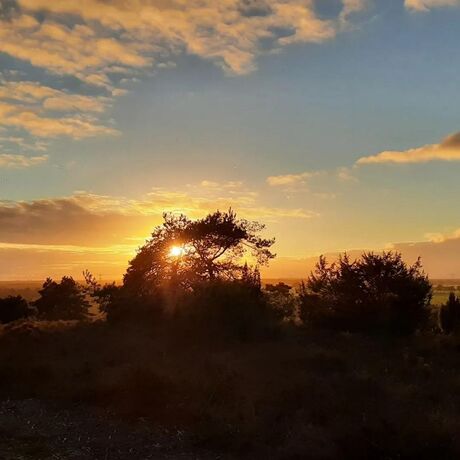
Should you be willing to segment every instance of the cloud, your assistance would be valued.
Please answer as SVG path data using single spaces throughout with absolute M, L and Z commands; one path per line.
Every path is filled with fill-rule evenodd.
M 243 187 L 243 183 L 240 181 L 233 181 L 219 182 L 208 180 L 204 180 L 200 183 L 201 187 L 202 187 L 210 189 L 224 189 L 232 191 L 239 190 Z
M 291 174 L 271 176 L 267 177 L 266 181 L 268 185 L 275 187 L 286 186 L 298 185 L 302 184 L 306 184 L 307 180 L 321 173 L 315 171 L 311 172 L 307 171 L 302 173 L 296 174 Z
M 37 151 L 44 152 L 47 150 L 48 144 L 42 140 L 30 142 L 23 137 L 19 136 L 0 136 L 0 145 L 5 151 L 9 151 L 14 147 L 15 151 L 19 148 L 25 151 Z
M 270 40 L 273 48 L 304 42 L 318 43 L 331 39 L 338 33 L 341 21 L 352 13 L 366 7 L 363 0 L 343 0 L 343 12 L 334 20 L 323 20 L 316 15 L 313 1 L 293 0 L 220 0 L 138 0 L 127 3 L 121 0 L 84 0 L 77 2 L 50 2 L 46 0 L 17 0 L 23 14 L 14 20 L 11 28 L 18 34 L 27 30 L 28 41 L 26 49 L 17 41 L 18 35 L 13 35 L 3 46 L 4 52 L 60 73 L 75 73 L 94 78 L 96 68 L 102 68 L 114 63 L 127 66 L 144 67 L 152 64 L 153 56 L 168 53 L 173 55 L 185 51 L 216 62 L 231 72 L 238 74 L 243 74 L 255 69 L 255 59 L 262 50 L 261 40 Z M 76 16 L 84 23 L 69 27 L 62 19 Z M 37 13 L 46 13 L 48 21 L 41 23 L 35 19 Z M 67 46 L 72 54 L 65 58 L 62 47 Z M 41 50 L 37 45 L 43 41 L 45 45 Z
M 60 22 L 46 19 L 41 21 L 32 15 L 24 13 L 15 16 L 9 20 L 3 20 L 0 29 L 0 51 L 17 59 L 28 62 L 34 66 L 46 69 L 53 73 L 61 75 L 73 75 L 88 83 L 99 86 L 111 86 L 108 77 L 100 71 L 113 64 L 131 67 L 146 67 L 150 61 L 140 53 L 139 45 L 129 40 L 122 41 L 112 37 L 98 36 L 96 31 L 89 26 L 80 24 L 69 26 L 64 21 Z M 34 2 L 29 2 L 32 9 Z
M 12 81 L 0 80 L 0 126 L 24 130 L 39 138 L 52 138 L 63 136 L 79 139 L 103 134 L 112 136 L 118 132 L 114 129 L 100 124 L 90 113 L 102 113 L 110 103 L 110 98 L 101 96 L 95 97 L 72 94 L 31 81 Z
M 341 167 L 334 170 L 327 170 L 307 171 L 300 173 L 294 174 L 276 175 L 267 177 L 266 182 L 270 187 L 279 187 L 285 189 L 292 190 L 290 191 L 305 189 L 305 186 L 311 179 L 319 177 L 326 177 L 341 181 L 342 182 L 356 182 L 357 180 L 353 174 L 351 169 L 346 167 Z
M 384 249 L 400 252 L 407 263 L 414 263 L 420 256 L 425 272 L 433 279 L 451 279 L 460 278 L 460 269 L 458 261 L 458 254 L 460 250 L 460 230 L 450 235 L 439 238 L 439 234 L 435 240 L 416 242 L 391 243 Z M 314 268 L 318 260 L 318 256 L 293 258 L 294 257 L 281 257 L 277 258 L 271 263 L 269 268 L 263 271 L 262 275 L 265 277 L 280 278 L 284 279 L 289 278 L 298 278 L 305 279 Z M 358 258 L 363 252 L 371 250 L 370 249 L 354 249 L 346 251 L 349 256 L 352 260 Z M 334 262 L 342 251 L 337 251 L 324 254 L 328 262 Z M 384 248 L 373 248 L 372 250 L 379 252 Z
M 445 138 L 438 144 L 427 145 L 417 148 L 411 149 L 404 151 L 385 151 L 372 156 L 364 157 L 360 158 L 356 163 L 357 165 L 376 164 L 406 164 L 425 163 L 435 161 L 448 161 L 446 162 L 460 161 L 460 132 L 459 132 Z
M 91 117 L 84 115 L 77 114 L 69 116 L 53 117 L 34 107 L 26 107 L 9 103 L 5 103 L 0 100 L 0 126 L 22 129 L 39 138 L 55 138 L 61 136 L 67 136 L 75 139 L 79 139 L 101 135 L 114 135 L 118 133 L 116 129 L 99 124 Z
M 87 112 L 104 112 L 111 98 L 99 96 L 85 96 L 77 94 L 72 94 L 32 81 L 10 81 L 4 80 L 0 82 L 0 99 L 8 101 L 17 101 L 23 104 L 34 105 L 49 110 L 68 112 L 76 111 Z
M 340 14 L 340 20 L 346 25 L 347 25 L 349 17 L 355 13 L 357 13 L 366 9 L 368 5 L 368 0 L 343 0 L 343 8 Z
M 200 217 L 217 209 L 234 208 L 240 217 L 252 219 L 260 219 L 267 222 L 276 222 L 281 219 L 312 219 L 318 214 L 301 208 L 290 208 L 270 207 L 260 203 L 257 193 L 242 188 L 236 189 L 207 189 L 203 191 L 202 185 L 188 187 L 185 191 L 173 191 L 157 188 L 138 199 L 93 194 L 86 192 L 77 192 L 71 196 L 65 197 L 27 201 L 0 201 L 0 243 L 90 246 L 102 246 L 120 244 L 125 244 L 129 241 L 140 241 L 149 235 L 153 227 L 161 222 L 163 212 L 183 213 L 192 218 Z
M 13 78 L 0 78 L 0 125 L 12 130 L 24 130 L 36 137 L 49 138 L 64 136 L 76 139 L 102 135 L 112 135 L 118 132 L 100 120 L 115 98 L 127 93 L 122 82 L 150 73 L 152 68 L 173 68 L 175 57 L 185 54 L 195 55 L 214 63 L 230 74 L 243 75 L 255 70 L 258 56 L 298 43 L 321 43 L 334 38 L 341 32 L 352 14 L 365 8 L 366 0 L 342 0 L 342 10 L 335 18 L 323 19 L 316 14 L 314 0 L 132 0 L 85 0 L 77 1 L 17 0 L 0 17 L 0 52 L 46 72 L 28 72 L 29 75 L 43 75 L 35 81 L 20 81 L 20 73 L 4 69 L 2 74 Z M 52 81 L 53 77 L 70 76 L 84 82 L 74 94 L 44 84 L 44 79 Z
M 11 154 L 0 154 L 0 168 L 19 169 L 26 168 L 42 164 L 48 160 L 48 156 L 46 155 L 27 157 L 23 155 Z
M 445 7 L 451 7 L 460 6 L 460 0 L 405 0 L 405 5 L 408 9 L 421 12 L 425 12 L 429 11 L 434 8 Z
M 80 191 L 70 196 L 26 201 L 0 201 L 0 256 L 3 262 L 0 267 L 0 278 L 5 279 L 33 278 L 38 279 L 51 275 L 58 276 L 69 274 L 79 277 L 84 269 L 89 269 L 107 279 L 119 278 L 125 269 L 128 261 L 135 254 L 136 248 L 142 244 L 155 226 L 162 222 L 162 212 L 184 213 L 193 218 L 201 217 L 217 209 L 227 209 L 231 206 L 241 218 L 260 220 L 267 223 L 274 223 L 291 219 L 298 220 L 315 218 L 318 214 L 301 208 L 276 207 L 264 206 L 256 192 L 247 189 L 239 182 L 224 182 L 204 181 L 186 186 L 181 190 L 171 190 L 156 188 L 138 199 L 116 196 L 101 195 Z

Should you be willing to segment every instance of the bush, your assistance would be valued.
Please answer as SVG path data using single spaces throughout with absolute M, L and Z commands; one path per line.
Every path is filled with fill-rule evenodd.
M 427 277 L 423 272 L 420 261 L 411 266 L 406 265 L 399 253 L 385 252 L 381 255 L 365 252 L 360 259 L 351 262 L 347 255 L 341 256 L 336 264 L 328 265 L 324 257 L 320 258 L 315 270 L 300 289 L 301 317 L 305 323 L 313 323 L 345 330 L 367 332 L 383 332 L 395 334 L 409 334 L 415 331 L 427 314 L 427 308 L 431 300 L 432 290 Z
M 460 299 L 454 294 L 456 293 L 451 292 L 448 299 L 447 303 L 441 306 L 440 313 L 440 324 L 443 331 L 448 334 L 455 332 L 460 330 Z
M 185 294 L 181 304 L 181 308 L 177 310 L 174 319 L 194 332 L 214 339 L 218 338 L 227 339 L 246 340 L 267 335 L 274 332 L 276 325 L 276 317 L 264 298 L 260 289 L 239 280 L 234 281 L 217 281 L 209 283 L 204 283 L 193 291 Z
M 90 304 L 86 299 L 86 293 L 82 286 L 77 283 L 72 277 L 63 277 L 60 283 L 56 282 L 49 278 L 45 281 L 42 288 L 39 292 L 40 298 L 33 303 L 36 308 L 40 319 L 53 320 L 80 320 L 88 317 Z
M 269 284 L 266 285 L 264 294 L 269 306 L 273 311 L 279 321 L 294 321 L 296 317 L 298 308 L 297 309 L 298 300 L 292 291 L 292 287 L 284 283 L 281 282 L 275 285 Z
M 106 314 L 107 321 L 111 323 L 132 322 L 146 323 L 150 324 L 159 320 L 163 315 L 165 308 L 164 293 L 158 288 L 154 292 L 142 295 L 133 291 L 125 286 L 118 286 L 113 283 L 101 287 L 92 294 L 98 304 L 101 312 Z
M 17 320 L 26 318 L 32 314 L 34 310 L 30 308 L 26 300 L 21 296 L 8 296 L 8 297 L 0 299 L 0 323 L 4 324 L 12 322 Z

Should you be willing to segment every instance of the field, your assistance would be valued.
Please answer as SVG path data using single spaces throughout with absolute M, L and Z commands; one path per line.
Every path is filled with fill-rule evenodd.
M 355 334 L 301 326 L 287 323 L 265 335 L 227 338 L 167 317 L 161 320 L 111 323 L 94 316 L 88 321 L 46 321 L 24 320 L 0 326 L 0 460 L 101 459 L 107 460 L 168 459 L 262 459 L 285 460 L 308 459 L 460 459 L 460 384 L 459 369 L 460 337 L 440 334 L 433 328 L 426 328 L 410 337 Z M 458 285 L 456 280 L 435 281 L 433 305 L 440 305 Z M 36 295 L 40 283 L 2 283 L 2 293 Z M 300 280 L 265 280 L 271 285 L 281 281 L 296 287 Z
M 340 459 L 344 458 L 405 459 L 460 458 L 460 383 L 458 361 L 460 342 L 458 338 L 427 334 L 405 339 L 378 339 L 349 334 L 287 329 L 275 340 L 241 343 L 208 342 L 206 338 L 179 336 L 168 328 L 117 328 L 100 321 L 92 323 L 27 323 L 3 328 L 0 338 L 0 395 L 1 403 L 0 459 L 83 459 L 193 458 Z M 21 457 L 7 455 L 19 449 Z

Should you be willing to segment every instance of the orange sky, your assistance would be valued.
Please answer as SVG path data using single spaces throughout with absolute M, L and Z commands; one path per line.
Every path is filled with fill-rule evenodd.
M 275 277 L 300 277 L 310 270 L 314 256 L 348 250 L 396 248 L 412 262 L 419 254 L 433 277 L 460 277 L 460 265 L 454 257 L 460 244 L 460 222 L 456 210 L 460 187 L 459 76 L 460 0 L 143 0 L 15 0 L 0 3 L 0 279 L 33 279 L 70 274 L 77 277 L 86 268 L 107 279 L 120 277 L 131 257 L 161 219 L 162 212 L 181 212 L 194 219 L 231 206 L 240 217 L 267 223 L 267 237 L 275 236 L 278 258 L 264 274 Z

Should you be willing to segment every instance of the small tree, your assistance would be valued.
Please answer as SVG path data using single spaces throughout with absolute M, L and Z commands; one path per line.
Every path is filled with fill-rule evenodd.
M 403 334 L 413 332 L 425 317 L 432 293 L 431 285 L 421 266 L 420 260 L 410 266 L 406 265 L 399 253 L 385 252 L 381 255 L 365 252 L 360 259 L 353 261 L 345 254 L 335 263 L 328 265 L 325 258 L 321 257 L 314 271 L 300 289 L 301 315 L 304 322 L 317 321 L 343 329 L 367 331 L 384 331 Z
M 59 283 L 49 278 L 45 281 L 42 288 L 39 292 L 40 298 L 34 302 L 34 306 L 37 307 L 39 318 L 49 320 L 80 320 L 88 317 L 90 304 L 87 300 L 84 288 L 71 277 L 64 276 Z
M 456 296 L 454 292 L 450 292 L 448 300 L 444 305 L 441 306 L 440 313 L 440 321 L 442 330 L 447 334 L 460 330 L 460 299 Z
M 21 319 L 26 318 L 33 313 L 33 309 L 30 308 L 26 300 L 21 296 L 8 296 L 8 297 L 0 299 L 0 323 L 4 324 Z

